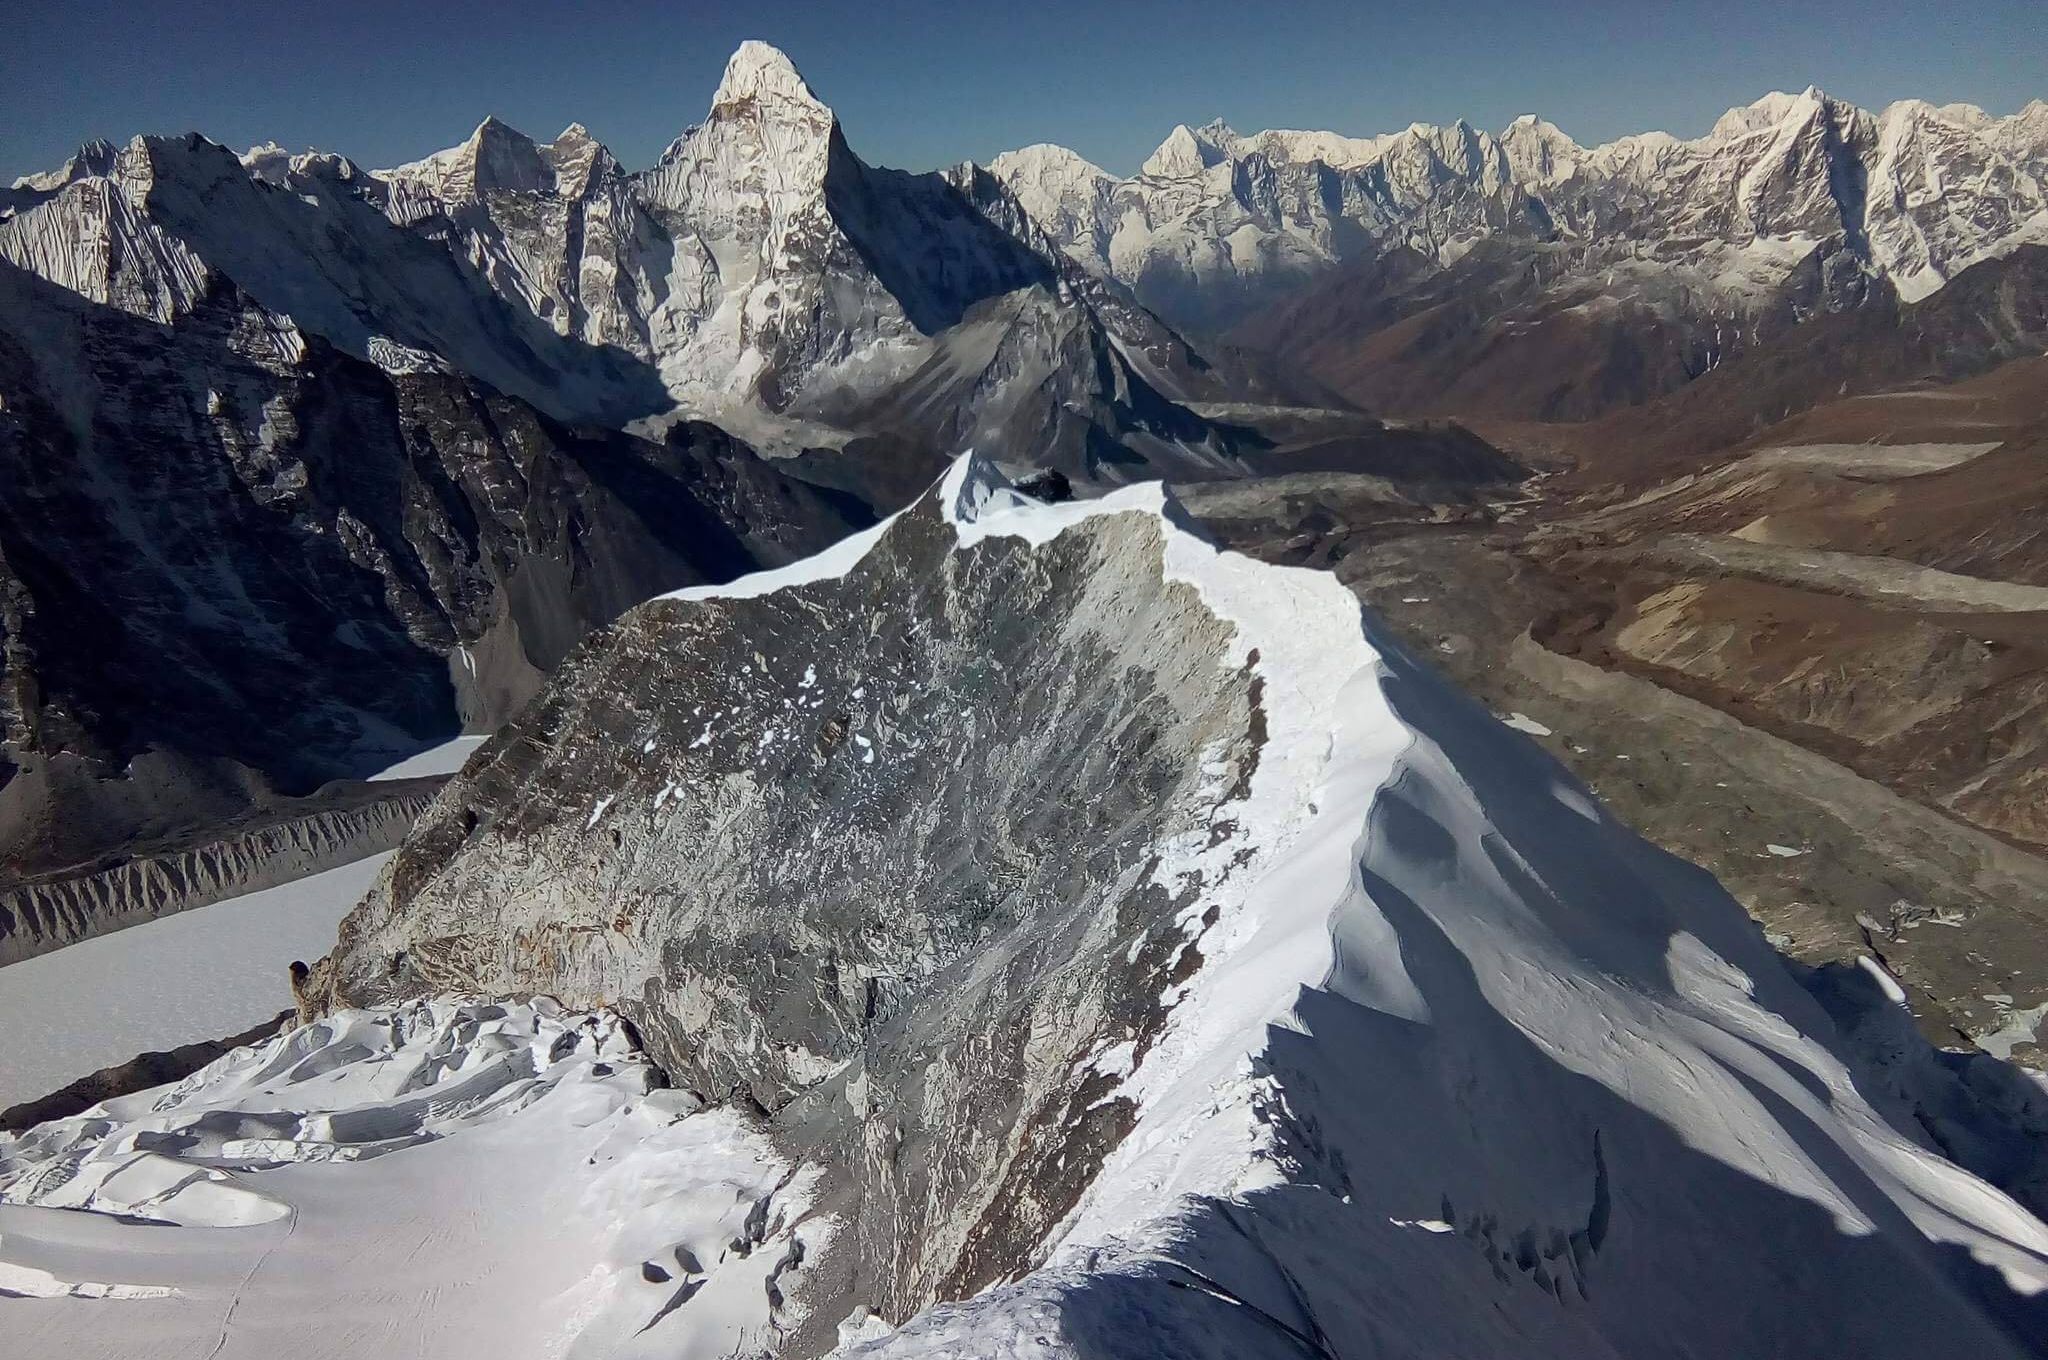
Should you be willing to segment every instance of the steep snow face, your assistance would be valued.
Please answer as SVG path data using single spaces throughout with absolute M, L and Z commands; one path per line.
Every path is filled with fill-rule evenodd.
M 10 211 L 0 212 L 0 258 L 90 299 L 165 323 L 189 310 L 208 285 L 210 271 L 190 246 L 152 221 L 143 206 L 159 172 L 151 144 L 140 138 L 118 153 L 104 141 L 85 147 L 62 170 L 18 181 Z
M 1531 113 L 1517 118 L 1498 138 L 1508 172 L 1515 183 L 1527 185 L 1550 185 L 1567 181 L 1577 175 L 1587 154 L 1560 129 Z
M 1117 183 L 1116 177 L 1066 148 L 1050 144 L 1037 144 L 997 156 L 987 168 L 1027 207 L 1034 222 L 1058 242 L 1085 260 L 1106 257 L 1114 232 L 1114 219 L 1107 202 Z
M 527 1003 L 436 1002 L 340 1015 L 225 1057 L 180 1083 L 116 1100 L 0 1142 L 0 1280 L 11 1348 L 23 1356 L 69 1353 L 340 1357 L 413 1353 L 459 1358 L 731 1353 L 735 1343 L 765 1349 L 783 1326 L 784 1283 L 827 1238 L 827 1224 L 805 1217 L 815 1173 L 785 1163 L 746 1117 L 664 1090 L 611 1013 L 569 1013 L 543 999 Z
M 393 222 L 447 242 L 496 292 L 547 324 L 557 334 L 595 346 L 613 347 L 650 364 L 656 356 L 648 318 L 658 311 L 667 289 L 657 261 L 663 247 L 662 235 L 642 210 L 623 167 L 579 124 L 571 124 L 552 143 L 538 144 L 493 118 L 482 123 L 465 143 L 410 164 L 378 173 L 388 189 L 383 208 Z
M 1687 142 L 1654 132 L 1589 149 L 1530 114 L 1493 136 L 1460 123 L 1362 139 L 1291 131 L 1242 136 L 1219 122 L 1199 130 L 1179 126 L 1132 180 L 1085 176 L 1055 147 L 999 156 L 991 166 L 1064 248 L 1119 278 L 1176 325 L 1213 326 L 1343 260 L 1405 247 L 1446 266 L 1487 238 L 1565 242 L 1580 249 L 1583 270 L 1604 270 L 1654 244 L 1657 266 L 1752 310 L 1785 286 L 1805 254 L 1830 242 L 1910 299 L 1922 296 L 1971 263 L 2042 237 L 2048 116 L 2039 104 L 2003 120 L 1964 106 L 1896 105 L 1877 116 L 1812 90 L 1774 94 L 1725 114 L 1705 137 Z M 1809 245 L 1766 276 L 1727 277 L 1722 262 L 1729 248 L 1796 240 Z
M 2024 165 L 2039 179 L 2048 178 L 2048 101 L 2034 100 L 2017 113 L 2004 119 L 1989 119 L 1981 109 L 1966 105 L 1949 105 L 1938 111 L 1943 115 L 1971 126 L 1983 128 L 1996 146 L 2010 157 Z
M 2028 241 L 2048 241 L 2048 196 L 2043 189 L 2048 157 L 2019 139 L 1997 137 L 1980 111 L 1967 108 L 1938 109 L 1917 100 L 1890 105 L 1877 120 L 1877 164 L 1871 177 L 1872 193 L 1882 196 L 1867 211 L 1871 253 L 1908 302 L 1933 292 L 1959 269 Z
M 474 988 L 615 997 L 679 1082 L 758 1101 L 782 1162 L 813 1166 L 834 1234 L 781 1288 L 802 1320 L 764 1352 L 936 1355 L 1499 1355 L 2020 1353 L 2030 1299 L 2048 1287 L 2048 1229 L 2006 1195 L 1941 1159 L 1906 1112 L 1858 1088 L 1828 1019 L 1714 882 L 1641 842 L 1541 752 L 1403 654 L 1333 578 L 1222 554 L 1188 531 L 1156 485 L 1077 505 L 1039 506 L 970 458 L 909 511 L 824 559 L 766 578 L 652 603 L 566 667 L 527 718 L 479 751 L 315 970 L 307 995 L 340 1006 Z
M 1201 175 L 1204 171 L 1229 161 L 1236 134 L 1219 120 L 1198 132 L 1183 124 L 1177 126 L 1141 167 L 1141 175 L 1163 179 L 1178 179 Z

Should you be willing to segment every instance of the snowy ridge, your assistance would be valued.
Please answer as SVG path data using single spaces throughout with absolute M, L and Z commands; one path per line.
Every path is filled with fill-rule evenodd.
M 1092 503 L 1040 505 L 970 454 L 929 493 L 956 556 L 1012 565 L 1077 537 L 1143 547 L 1164 581 L 1234 630 L 1217 670 L 1254 679 L 1256 762 L 1236 786 L 1203 786 L 1217 828 L 1156 841 L 1147 871 L 1175 910 L 1146 929 L 1200 962 L 1159 997 L 1164 1026 L 1144 1043 L 1104 1043 L 1088 1067 L 1135 1115 L 1019 1277 L 904 1319 L 854 1309 L 838 1336 L 859 1355 L 1098 1355 L 1113 1338 L 1142 1338 L 1146 1355 L 1634 1355 L 1691 1346 L 1704 1354 L 2020 1355 L 2015 1318 L 2048 1288 L 2048 1226 L 1930 1148 L 1905 1112 L 1858 1088 L 1830 1022 L 1717 884 L 1637 839 L 1534 745 L 1452 691 L 1388 640 L 1335 578 L 1222 553 L 1187 529 L 1163 487 L 1134 485 Z M 361 1210 L 322 1229 L 309 1160 L 400 1168 L 433 1164 L 456 1182 L 517 1144 L 522 1175 L 599 1197 L 607 1223 L 549 1239 L 547 1280 L 518 1282 L 568 1324 L 500 1354 L 640 1354 L 635 1325 L 724 1354 L 769 1355 L 800 1334 L 811 1282 L 846 1278 L 832 1209 L 835 1171 L 788 1181 L 795 1160 L 724 1111 L 670 1118 L 605 1016 L 439 1002 L 337 1015 L 188 1082 L 0 1145 L 0 1199 L 49 1205 L 81 1174 L 73 1206 L 156 1210 L 169 1172 L 151 1161 L 148 1195 L 99 1199 L 148 1128 L 151 1153 L 298 1166 L 247 1177 L 260 1200 L 188 1182 L 253 1235 L 294 1206 L 299 1235 L 350 1232 L 393 1243 L 436 1227 L 438 1207 L 394 1229 L 385 1180 L 323 1165 Z M 0 1259 L 52 1274 L 42 1293 L 195 1286 L 119 1259 L 65 1276 L 35 1254 L 74 1220 L 10 1219 L 0 1206 Z M 749 599 L 860 574 L 916 523 L 916 510 L 807 563 L 672 600 Z M 865 1076 L 808 1055 L 805 1078 L 886 1141 L 899 1113 L 869 1106 Z M 241 1294 L 234 1339 L 255 1354 L 289 1292 L 290 1271 L 268 1266 Z M 162 1326 L 164 1301 L 130 1296 L 119 1306 L 65 1300 L 64 1327 Z M 603 847 L 639 817 L 638 784 L 606 794 L 575 836 Z M 718 1167 L 713 1232 L 697 1190 L 669 1215 L 664 1186 Z M 699 1269 L 732 1286 L 730 1307 L 681 1306 Z M 769 1251 L 710 1255 L 736 1213 Z M 343 927 L 358 962 L 381 958 L 374 915 Z M 217 1090 L 232 1119 L 189 1119 Z M 595 1187 L 575 1163 L 617 1156 Z M 592 1260 L 606 1261 L 588 1285 L 566 1284 Z M 468 1303 L 432 1315 L 473 1323 Z
M 1138 1063 L 1114 1059 L 1142 1113 L 1030 1278 L 962 1305 L 944 1306 L 858 1354 L 1011 1354 L 1004 1337 L 1085 1318 L 1108 1277 L 1155 1281 L 1163 1269 L 1220 1275 L 1213 1202 L 1251 1204 L 1338 1172 L 1345 1247 L 1314 1252 L 1318 1265 L 1354 1249 L 1376 1263 L 1324 1282 L 1328 1293 L 1361 1290 L 1350 1325 L 1371 1327 L 1376 1269 L 1415 1279 L 1410 1249 L 1362 1239 L 1441 1234 L 1471 1242 L 1482 1275 L 1448 1290 L 1526 1279 L 1551 1307 L 1626 1294 L 1603 1261 L 1608 1177 L 1638 1181 L 1623 1194 L 1639 1215 L 1672 1217 L 1634 1230 L 1708 1241 L 1728 1229 L 1716 1205 L 1677 1185 L 1643 1188 L 1660 1155 L 1628 1150 L 1629 1135 L 1580 1111 L 1565 1072 L 1592 1083 L 1687 1152 L 1711 1160 L 1764 1202 L 1781 1195 L 1817 1208 L 1811 1249 L 1825 1252 L 1834 1233 L 1885 1239 L 1910 1264 L 1931 1244 L 1955 1244 L 2023 1298 L 2048 1290 L 2048 1228 L 2005 1195 L 1950 1164 L 1869 1103 L 1831 1046 L 1832 1028 L 1735 905 L 1706 877 L 1646 846 L 1537 750 L 1400 655 L 1331 576 L 1253 563 L 1177 530 L 1166 535 L 1163 568 L 1240 629 L 1233 664 L 1251 660 L 1265 681 L 1267 740 L 1249 795 L 1229 812 L 1258 850 L 1253 864 L 1226 874 L 1197 847 L 1162 847 L 1161 880 L 1205 870 L 1225 891 L 1182 912 L 1207 964 L 1176 997 L 1167 1035 Z M 1043 544 L 1081 524 L 1120 513 L 1179 519 L 1162 487 L 1130 487 L 1088 504 L 1044 506 L 1017 495 L 987 463 L 961 459 L 936 493 L 963 549 L 996 536 Z M 1513 1296 L 1502 1320 L 1475 1320 L 1459 1353 L 1509 1353 L 1538 1336 L 1568 1355 L 1671 1339 L 1668 1290 L 1654 1280 L 1651 1301 L 1556 1323 Z M 1715 1290 L 1757 1288 L 1737 1264 L 1687 1289 L 1692 1324 L 1736 1354 L 1756 1339 L 1715 1315 Z M 1359 1014 L 1395 1029 L 1375 1042 L 1420 1044 L 1426 1055 L 1357 1084 Z M 1473 1126 L 1517 1130 L 1537 1152 L 1530 1166 L 1461 1162 Z M 1229 1355 L 1232 1346 L 1160 1303 L 1161 1353 Z M 1860 1329 L 1873 1353 L 1911 1354 L 1933 1334 L 1874 1320 Z M 1318 1127 L 1332 1144 L 1307 1157 L 1275 1105 Z M 1541 1059 L 1469 1056 L 1501 1048 L 1503 1032 L 1525 1039 Z M 818 576 L 852 571 L 871 543 L 816 563 Z M 1906 1265 L 1917 1290 L 1941 1296 L 1940 1271 Z M 1347 1150 L 1337 1129 L 1372 1129 Z M 1206 930 L 1196 920 L 1211 903 L 1225 908 Z M 743 594 L 797 581 L 742 581 Z M 1375 1093 L 1366 1107 L 1340 1108 L 1365 1088 Z M 1430 1052 L 1454 1074 L 1430 1073 Z
M 1889 279 L 1909 302 L 1930 293 L 1961 269 L 2048 234 L 2048 121 L 2039 102 L 2003 120 L 1970 106 L 1900 101 L 1873 115 L 1810 88 L 1798 94 L 1775 93 L 1723 115 L 1708 134 L 1690 141 L 1650 132 L 1587 149 L 1533 114 L 1492 135 L 1460 122 L 1359 139 L 1323 132 L 1271 131 L 1244 136 L 1219 120 L 1199 129 L 1178 125 L 1133 178 L 1119 180 L 1062 148 L 1039 146 L 998 156 L 990 166 L 1064 248 L 1136 289 L 1142 300 L 1179 324 L 1211 323 L 1316 271 L 1365 254 L 1405 247 L 1442 266 L 1497 235 L 1610 247 L 1698 239 L 1696 247 L 1655 251 L 1660 268 L 1717 276 L 1716 261 L 1729 247 L 1799 236 L 1842 240 L 1868 270 Z M 1733 301 L 1750 303 L 1784 282 L 1803 251 L 1762 279 L 1719 284 Z
M 2020 1206 L 1903 1134 L 1870 1106 L 1826 1041 L 1826 1024 L 1726 895 L 1644 845 L 1546 759 L 1381 642 L 1350 592 L 1325 573 L 1264 566 L 1175 531 L 1166 538 L 1164 569 L 1240 629 L 1235 664 L 1253 657 L 1266 685 L 1269 742 L 1239 817 L 1261 851 L 1248 888 L 1198 940 L 1209 963 L 1178 998 L 1168 1034 L 1125 1085 L 1143 1113 L 1070 1222 L 1047 1272 L 1054 1277 L 1173 1255 L 1192 1204 L 1290 1185 L 1304 1171 L 1261 1107 L 1286 1091 L 1267 1076 L 1273 1032 L 1321 1037 L 1319 993 L 1452 1038 L 1461 1017 L 1406 934 L 1432 923 L 1468 962 L 1487 1005 L 1558 1064 L 1661 1120 L 1701 1155 L 1824 1210 L 1840 1231 L 1858 1236 L 1912 1228 L 1934 1242 L 1958 1244 L 2023 1296 L 2048 1291 L 2048 1228 Z M 1039 543 L 1094 515 L 1136 512 L 1176 518 L 1162 488 L 1131 488 L 1091 505 L 1041 507 L 1007 490 L 992 469 L 961 462 L 940 491 L 965 545 L 1003 533 Z M 928 1336 L 957 1344 L 960 1317 L 1002 1313 L 1028 1285 L 968 1306 L 875 1352 L 924 1354 Z M 1532 782 L 1504 788 L 1464 761 L 1499 750 Z M 1426 1122 L 1464 1114 L 1407 1110 L 1403 1138 L 1432 1140 Z M 1850 1170 L 1830 1176 L 1809 1143 L 1816 1129 Z M 1405 1200 L 1416 1222 L 1436 1206 L 1414 1194 Z M 1526 834 L 1538 820 L 1573 848 Z M 1161 864 L 1166 878 L 1198 866 L 1194 860 Z

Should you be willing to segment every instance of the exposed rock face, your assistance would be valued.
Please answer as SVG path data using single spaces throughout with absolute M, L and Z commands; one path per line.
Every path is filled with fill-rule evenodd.
M 804 555 L 868 519 L 863 507 L 780 475 L 720 431 L 683 424 L 661 442 L 568 429 L 515 400 L 442 372 L 391 374 L 343 355 L 216 280 L 172 327 L 83 300 L 0 264 L 0 627 L 5 636 L 5 779 L 0 791 L 0 856 L 11 874 L 35 874 L 88 862 L 132 841 L 162 838 L 389 763 L 396 754 L 512 712 L 583 632 L 657 590 L 729 577 Z
M 1127 1125 L 1130 1109 L 1085 1069 L 1090 1054 L 1117 1043 L 1147 1048 L 1163 1014 L 1158 998 L 1199 961 L 1176 923 L 1206 875 L 1161 882 L 1165 847 L 1190 841 L 1227 870 L 1242 829 L 1217 810 L 1257 764 L 1261 729 L 1258 677 L 1225 661 L 1232 632 L 1190 589 L 1161 581 L 1158 521 L 1134 514 L 1036 550 L 1002 539 L 960 553 L 935 496 L 895 520 L 855 573 L 755 598 L 652 602 L 582 651 L 435 805 L 314 980 L 351 1004 L 407 994 L 535 989 L 616 1002 L 677 1082 L 781 1110 L 859 1053 L 864 1073 L 838 1095 L 789 1114 L 849 1160 L 867 1252 L 856 1285 L 896 1316 L 1002 1277 L 1066 1209 Z M 929 1068 L 933 1045 L 976 1055 L 966 1067 Z
M 1931 1151 L 1895 1096 L 1861 1091 L 1827 1018 L 1712 881 L 1639 842 L 1543 756 L 1380 638 L 1334 581 L 1215 554 L 1142 488 L 1093 505 L 1032 507 L 967 459 L 933 493 L 881 528 L 782 574 L 652 602 L 586 644 L 448 788 L 299 990 L 310 1011 L 457 991 L 542 992 L 620 1008 L 676 1082 L 762 1112 L 787 1161 L 823 1168 L 812 1204 L 831 1232 L 779 1274 L 760 1354 L 813 1355 L 846 1338 L 873 1355 L 1003 1354 L 1020 1334 L 1061 1355 L 1377 1354 L 1427 1316 L 1418 1354 L 1794 1353 L 1830 1344 L 1876 1354 L 2021 1353 L 2032 1283 L 2048 1276 L 2048 1227 Z M 878 1338 L 857 1304 L 903 1328 Z

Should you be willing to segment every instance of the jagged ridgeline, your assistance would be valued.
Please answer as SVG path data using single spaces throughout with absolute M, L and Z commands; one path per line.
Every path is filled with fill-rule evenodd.
M 542 995 L 619 1009 L 672 1081 L 758 1127 L 791 1170 L 751 1250 L 775 1252 L 760 1353 L 821 1354 L 865 1308 L 901 1329 L 867 1343 L 877 1355 L 1013 1355 L 1028 1337 L 1069 1355 L 1651 1354 L 1683 1338 L 1702 1354 L 2016 1355 L 2022 1291 L 2048 1279 L 2048 1235 L 2009 1198 L 1938 1158 L 1900 1110 L 1857 1089 L 1829 1021 L 1713 880 L 1640 842 L 1542 754 L 1388 643 L 1334 579 L 1217 553 L 1149 486 L 1083 505 L 1036 506 L 971 457 L 903 513 L 809 563 L 649 602 L 585 643 L 445 790 L 300 989 L 309 1013 L 458 993 Z M 644 1325 L 691 1309 L 685 1288 Z
M 861 1148 L 902 1170 L 859 1185 L 863 1231 L 891 1230 L 873 1300 L 898 1313 L 993 1282 L 1021 1266 L 1131 1124 L 1132 1102 L 1112 1095 L 1116 1071 L 1087 1072 L 1091 1055 L 1148 1051 L 1167 1010 L 1160 999 L 1194 972 L 1218 882 L 1255 853 L 1237 813 L 1266 740 L 1261 679 L 1193 586 L 1162 579 L 1163 521 L 1150 514 L 1109 515 L 1043 545 L 997 536 L 965 549 L 948 512 L 965 491 L 931 495 L 799 584 L 653 601 L 573 655 L 537 702 L 486 747 L 423 820 L 312 986 L 326 1004 L 356 1005 L 441 993 L 549 992 L 572 1004 L 615 1003 L 679 1084 L 766 1109 L 861 1167 Z
M 999 182 L 976 170 L 916 175 L 867 165 L 851 151 L 836 118 L 780 51 L 751 41 L 734 53 L 706 114 L 644 171 L 628 171 L 579 124 L 541 143 L 491 117 L 461 144 L 407 165 L 372 172 L 338 155 L 260 147 L 241 157 L 196 135 L 87 146 L 65 166 L 0 191 L 0 258 L 96 302 L 175 326 L 228 278 L 293 334 L 310 333 L 392 372 L 456 370 L 572 423 L 664 425 L 685 409 L 772 453 L 825 453 L 820 476 L 901 505 L 962 446 L 1129 481 L 1127 468 L 1226 471 L 1242 437 L 1182 405 L 1246 392 L 1141 307 L 1041 236 Z

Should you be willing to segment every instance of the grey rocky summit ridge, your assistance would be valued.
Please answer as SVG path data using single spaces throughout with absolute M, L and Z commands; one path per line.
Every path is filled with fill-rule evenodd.
M 1713 880 L 1639 841 L 1553 763 L 1404 653 L 1332 578 L 1217 553 L 1150 487 L 1082 504 L 1035 505 L 970 457 L 905 512 L 807 564 L 652 601 L 588 640 L 445 790 L 300 988 L 307 1015 L 449 993 L 549 993 L 571 1006 L 614 1005 L 675 1083 L 747 1117 L 815 1181 L 798 1227 L 783 1215 L 763 1354 L 1015 1355 L 1023 1341 L 1066 1355 L 1640 1354 L 1685 1344 L 1713 1353 L 2028 1354 L 2031 1294 L 2048 1275 L 2048 1229 L 2011 1199 L 1944 1160 L 1899 1093 L 1866 1077 L 1842 1035 Z

